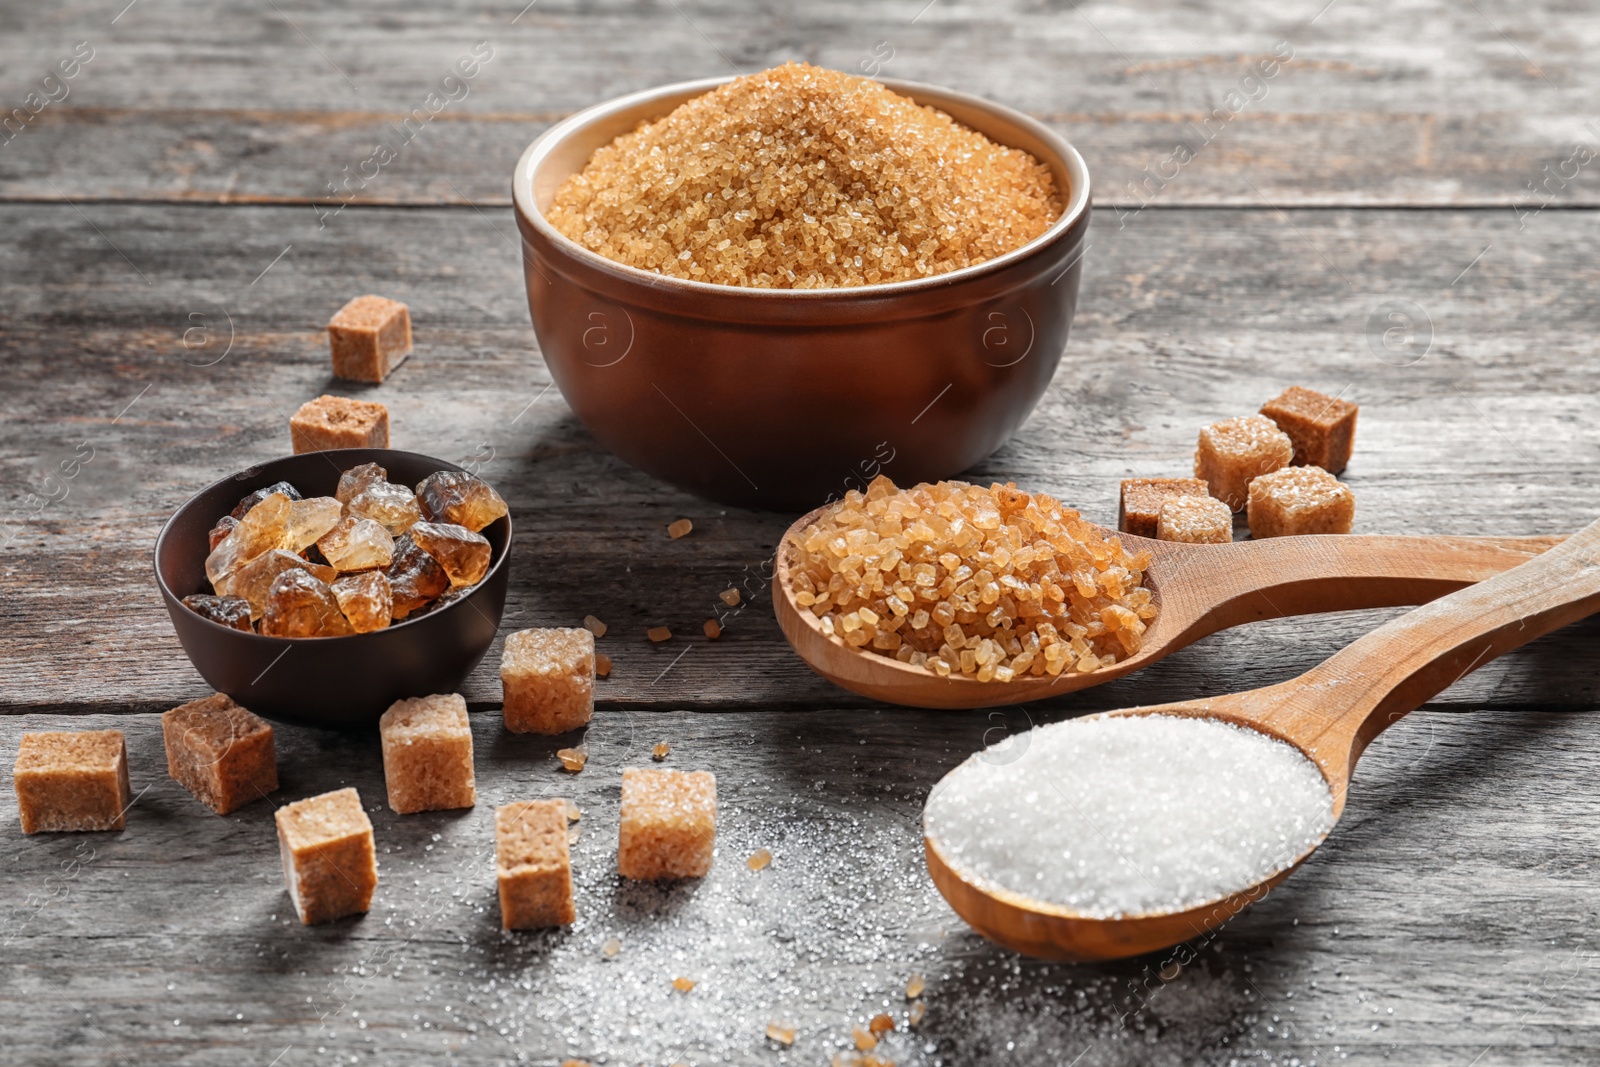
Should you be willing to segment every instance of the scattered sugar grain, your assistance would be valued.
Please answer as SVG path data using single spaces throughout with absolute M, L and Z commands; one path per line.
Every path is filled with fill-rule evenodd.
M 719 594 L 720 599 L 729 606 L 738 606 L 741 601 L 741 596 L 740 591 L 736 588 L 730 587 Z
M 715 640 L 720 637 L 722 630 L 720 624 L 714 619 L 707 619 L 703 625 L 703 631 L 708 639 Z
M 852 1026 L 852 1039 L 858 1051 L 869 1051 L 875 1049 L 878 1043 L 877 1038 L 866 1028 L 858 1024 Z
M 573 748 L 563 748 L 558 750 L 556 754 L 564 769 L 569 772 L 574 773 L 581 772 L 585 767 L 588 757 L 587 744 L 581 744 Z
M 1098 918 L 1178 911 L 1219 900 L 1283 870 L 1324 837 L 1332 825 L 1332 795 L 1317 766 L 1291 746 L 1254 731 L 1209 719 L 1148 715 L 1083 718 L 1032 730 L 1020 757 L 1001 762 L 973 756 L 931 793 L 925 813 L 925 828 L 949 860 L 967 877 Z
M 905 995 L 907 1000 L 913 1000 L 921 996 L 927 986 L 923 975 L 919 974 L 913 974 L 908 981 L 905 988 Z
M 687 518 L 681 518 L 668 525 L 667 530 L 669 537 L 674 540 L 682 538 L 691 532 L 693 528 L 693 524 L 691 520 Z
M 609 655 L 604 653 L 596 652 L 595 657 L 595 669 L 597 677 L 603 678 L 608 677 L 612 667 L 612 661 Z
M 656 643 L 660 643 L 669 640 L 673 636 L 670 628 L 666 626 L 659 626 L 647 629 L 647 636 L 649 640 Z
M 620 954 L 622 947 L 622 941 L 614 936 L 605 940 L 601 946 L 601 950 L 604 956 L 608 958 L 615 958 Z
M 657 762 L 663 761 L 667 758 L 671 751 L 670 743 L 663 741 L 657 743 L 652 750 L 652 759 Z
M 594 615 L 590 614 L 585 616 L 583 620 L 583 626 L 587 629 L 597 638 L 603 637 L 608 630 L 608 626 Z
M 680 976 L 673 979 L 672 985 L 676 991 L 683 993 L 691 992 L 696 986 L 696 981 L 684 976 Z
M 764 848 L 758 850 L 747 859 L 746 864 L 751 871 L 762 871 L 770 865 L 773 856 L 770 850 Z
M 766 1026 L 765 1033 L 767 1038 L 784 1046 L 790 1046 L 794 1043 L 797 1031 L 794 1026 L 774 1021 L 769 1021 Z
M 869 1031 L 876 1037 L 895 1030 L 896 1026 L 893 1017 L 886 1013 L 880 1013 L 873 1016 L 869 1023 Z

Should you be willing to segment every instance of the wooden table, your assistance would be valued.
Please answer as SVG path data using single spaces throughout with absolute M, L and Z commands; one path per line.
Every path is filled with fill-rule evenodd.
M 1079 144 L 1096 178 L 1097 212 L 1076 331 L 1053 386 L 1026 427 L 969 476 L 1043 488 L 1111 522 L 1119 477 L 1185 473 L 1197 428 L 1302 382 L 1362 404 L 1357 457 L 1348 472 L 1363 532 L 1532 534 L 1570 531 L 1595 518 L 1600 489 L 1594 326 L 1599 309 L 1600 15 L 1592 5 L 1302 3 L 1272 15 L 1225 3 L 677 2 L 317 5 L 72 1 L 0 8 L 0 105 L 25 108 L 0 147 L 0 524 L 1 794 L 23 729 L 117 727 L 127 732 L 137 799 L 123 834 L 22 836 L 11 800 L 0 801 L 0 1034 L 6 1063 L 542 1063 L 824 1063 L 873 1012 L 905 1016 L 908 977 L 927 976 L 926 1021 L 878 1050 L 898 1064 L 1593 1063 L 1600 1054 L 1600 967 L 1596 967 L 1600 620 L 1578 625 L 1481 670 L 1384 735 L 1364 762 L 1343 825 L 1307 866 L 1178 969 L 1158 958 L 1097 967 L 1047 966 L 996 949 L 965 929 L 929 884 L 917 824 L 928 786 L 985 741 L 1085 711 L 1246 688 L 1298 674 L 1388 615 L 1379 611 L 1255 626 L 1212 638 L 1128 680 L 1013 713 L 923 713 L 865 703 L 813 677 L 782 642 L 765 594 L 751 597 L 715 643 L 698 636 L 721 591 L 754 575 L 792 516 L 726 509 L 677 492 L 611 458 L 576 422 L 551 384 L 529 325 L 507 198 L 511 164 L 532 136 L 573 109 L 638 88 L 793 59 L 950 85 L 1030 110 Z M 370 915 L 314 929 L 291 920 L 268 802 L 214 817 L 165 776 L 157 714 L 207 691 L 177 646 L 151 580 L 151 543 L 166 515 L 204 483 L 287 450 L 287 413 L 330 387 L 322 324 L 346 297 L 372 290 L 410 303 L 418 345 L 408 365 L 372 395 L 391 408 L 396 445 L 481 465 L 519 517 L 505 630 L 603 617 L 616 670 L 601 686 L 587 771 L 565 776 L 545 739 L 507 735 L 498 722 L 497 646 L 469 682 L 482 793 L 476 810 L 397 818 L 385 808 L 376 739 L 279 729 L 283 801 L 354 784 L 373 811 L 383 879 Z M 714 770 L 723 802 L 718 866 L 705 882 L 659 891 L 614 876 L 618 768 L 670 740 L 670 765 Z M 543 794 L 571 796 L 585 811 L 575 852 L 581 920 L 563 933 L 502 935 L 492 884 L 492 806 Z M 494 56 L 386 167 L 349 178 L 428 96 L 478 41 Z M 769 1019 L 798 1027 L 787 1053 L 762 1036 Z M 42 81 L 82 41 L 74 78 Z M 1248 72 L 1273 54 L 1293 56 L 1271 80 Z M 665 524 L 684 515 L 695 533 L 669 542 Z M 680 636 L 652 647 L 643 631 L 662 623 Z M 760 847 L 775 857 L 759 874 L 742 861 Z

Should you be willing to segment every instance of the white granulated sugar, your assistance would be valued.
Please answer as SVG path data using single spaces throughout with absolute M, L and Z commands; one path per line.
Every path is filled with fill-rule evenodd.
M 925 829 L 956 868 L 973 879 L 1099 918 L 1183 910 L 1223 898 L 1283 870 L 1326 835 L 1333 823 L 1331 794 L 1317 766 L 1291 746 L 1254 731 L 1207 719 L 1149 715 L 1087 718 L 1038 728 L 968 760 L 932 791 L 925 813 Z

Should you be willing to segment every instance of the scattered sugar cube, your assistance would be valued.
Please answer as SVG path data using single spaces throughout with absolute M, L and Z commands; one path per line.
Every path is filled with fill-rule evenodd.
M 385 780 L 390 808 L 399 814 L 473 807 L 476 801 L 472 738 L 465 699 L 460 694 L 441 694 L 396 701 L 381 717 L 379 722 Z
M 1315 465 L 1336 475 L 1346 468 L 1351 457 L 1359 405 L 1300 386 L 1292 386 L 1262 407 L 1260 413 L 1273 421 L 1293 441 L 1294 451 L 1293 464 L 1301 466 Z
M 1330 473 L 1318 466 L 1286 468 L 1258 478 L 1250 483 L 1247 516 L 1253 538 L 1301 534 L 1346 534 L 1352 530 L 1355 507 L 1353 492 Z
M 412 352 L 411 327 L 407 305 L 384 297 L 366 295 L 352 298 L 333 316 L 328 325 L 333 375 L 337 378 L 378 384 Z
M 1288 466 L 1293 457 L 1294 450 L 1292 440 L 1269 419 L 1259 414 L 1220 420 L 1201 429 L 1194 464 L 1195 476 L 1208 483 L 1209 493 L 1236 511 L 1244 509 L 1247 501 L 1247 488 L 1252 479 Z
M 558 734 L 581 727 L 592 719 L 595 671 L 595 636 L 584 628 L 549 628 L 521 630 L 506 637 L 502 658 L 503 711 L 506 729 L 520 733 Z
M 368 911 L 378 879 L 372 826 L 355 788 L 346 788 L 294 802 L 278 809 L 275 815 L 286 887 L 302 924 L 313 925 Z
M 667 531 L 671 539 L 678 539 L 686 535 L 691 532 L 693 528 L 693 524 L 691 520 L 687 518 L 681 518 L 668 525 Z
M 124 734 L 120 730 L 23 733 L 13 771 L 23 833 L 120 830 L 125 827 L 125 811 L 132 802 Z
M 1169 497 L 1162 502 L 1158 519 L 1157 538 L 1164 541 L 1192 543 L 1227 543 L 1231 541 L 1233 513 L 1225 503 L 1208 495 Z
M 622 786 L 618 862 L 619 873 L 628 879 L 649 880 L 703 877 L 712 867 L 715 838 L 716 796 L 715 777 L 711 773 L 648 768 L 624 768 Z
M 508 930 L 570 925 L 576 919 L 567 828 L 566 800 L 518 801 L 496 808 L 496 858 L 498 889 L 503 927 Z
M 273 727 L 222 693 L 181 705 L 163 713 L 161 723 L 170 776 L 198 799 L 222 816 L 278 789 Z
M 1206 495 L 1209 489 L 1203 480 L 1191 478 L 1137 478 L 1122 480 L 1117 529 L 1130 534 L 1153 538 L 1157 536 L 1159 514 L 1161 502 L 1171 496 L 1190 495 Z
M 289 420 L 293 452 L 297 454 L 322 450 L 353 448 L 387 448 L 389 444 L 389 422 L 387 409 L 382 404 L 334 396 L 324 395 L 301 406 Z

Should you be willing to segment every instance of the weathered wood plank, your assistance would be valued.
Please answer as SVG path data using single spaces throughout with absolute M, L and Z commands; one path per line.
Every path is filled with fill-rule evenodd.
M 591 611 L 610 622 L 615 674 L 600 690 L 606 706 L 798 707 L 850 701 L 810 673 L 783 644 L 756 575 L 791 517 L 717 508 L 658 483 L 613 459 L 571 418 L 536 354 L 504 211 L 352 209 L 321 234 L 298 210 L 104 206 L 0 208 L 5 390 L 0 396 L 0 501 L 9 548 L 0 578 L 8 651 L 0 697 L 6 707 L 164 708 L 201 691 L 151 586 L 149 550 L 164 518 L 200 485 L 286 451 L 286 414 L 330 386 L 320 323 L 350 294 L 376 290 L 410 302 L 419 348 L 403 370 L 372 394 L 391 406 L 396 444 L 459 461 L 479 460 L 520 517 L 507 627 L 574 623 Z M 1600 486 L 1600 430 L 1591 417 L 1599 384 L 1589 364 L 1597 278 L 1586 229 L 1543 218 L 1520 235 L 1495 213 L 1300 211 L 1286 218 L 1226 210 L 1145 213 L 1122 229 L 1097 224 L 1076 333 L 1051 391 L 1015 439 L 971 474 L 1048 490 L 1111 523 L 1121 476 L 1184 473 L 1199 424 L 1252 408 L 1292 381 L 1343 393 L 1364 405 L 1357 457 L 1347 476 L 1359 495 L 1358 527 L 1366 532 L 1534 534 L 1576 529 L 1594 518 Z M 1242 688 L 1302 671 L 1374 624 L 1371 615 L 1262 626 L 1215 638 L 1126 681 L 1070 698 L 1072 707 L 1118 706 Z M 1593 706 L 1600 689 L 1583 653 L 1597 632 L 1591 623 L 1492 665 L 1460 684 L 1446 700 L 1510 706 Z M 1435 341 L 1418 363 L 1395 367 L 1417 351 L 1373 354 L 1367 322 L 1389 299 L 1410 299 L 1432 314 Z M 748 582 L 754 599 L 715 644 L 698 635 L 723 588 Z M 496 650 L 466 688 L 476 707 L 497 702 Z M 668 542 L 664 525 L 683 514 L 697 523 L 692 537 Z M 681 637 L 653 648 L 642 631 L 665 622 Z M 93 452 L 69 480 L 59 470 L 83 448 Z M 1494 246 L 1462 278 L 1450 282 L 1487 243 Z M 237 331 L 224 359 L 227 315 Z
M 1344 821 L 1328 844 L 1288 882 L 1200 947 L 1195 963 L 1160 976 L 1166 957 L 1080 968 L 1023 962 L 968 933 L 933 890 L 922 863 L 917 819 L 928 787 L 995 728 L 980 718 L 921 712 L 835 711 L 725 715 L 603 711 L 590 732 L 594 758 L 578 777 L 557 770 L 554 741 L 505 735 L 493 715 L 474 715 L 480 802 L 473 811 L 396 817 L 386 809 L 376 742 L 280 729 L 281 794 L 218 819 L 167 779 L 155 716 L 34 717 L 27 727 L 117 726 L 128 731 L 137 799 L 123 834 L 20 836 L 12 803 L 0 805 L 5 913 L 0 988 L 9 1063 L 36 1063 L 431 1062 L 555 1064 L 569 1055 L 609 1063 L 816 1063 L 847 1044 L 850 1024 L 884 1009 L 903 1019 L 907 977 L 926 974 L 928 1015 L 920 1030 L 891 1036 L 881 1051 L 901 1065 L 993 1063 L 1224 1064 L 1231 1062 L 1581 1064 L 1600 1056 L 1600 970 L 1589 935 L 1599 898 L 1591 873 L 1600 740 L 1588 715 L 1521 713 L 1419 714 L 1391 729 L 1363 761 Z M 666 890 L 621 883 L 614 874 L 618 768 L 662 738 L 674 745 L 668 764 L 714 770 L 721 800 L 718 859 L 707 880 Z M 311 930 L 294 923 L 282 885 L 271 816 L 275 804 L 346 784 L 359 788 L 375 823 L 382 877 L 372 913 Z M 492 880 L 492 806 L 514 798 L 570 795 L 584 811 L 574 852 L 581 919 L 569 932 L 502 935 Z M 787 1058 L 765 1047 L 761 1034 L 769 1018 L 795 1023 L 800 1037 Z M 0 720 L 0 791 L 10 794 L 8 769 L 23 723 Z M 741 861 L 762 846 L 776 856 L 770 869 L 753 875 Z M 678 974 L 700 982 L 686 997 L 669 989 Z M 608 962 L 599 947 L 614 935 L 624 947 Z
M 0 152 L 0 198 L 303 201 L 331 196 L 378 204 L 506 203 L 511 166 L 522 148 L 554 118 L 607 98 L 654 85 L 803 59 L 842 69 L 949 85 L 1029 110 L 1069 136 L 1089 158 L 1101 204 L 1491 204 L 1528 211 L 1541 203 L 1600 203 L 1600 130 L 1591 109 L 1600 75 L 1584 58 L 1600 46 L 1600 13 L 1568 4 L 1391 5 L 1343 0 L 1318 15 L 1318 2 L 1292 12 L 1206 2 L 1149 13 L 1123 4 L 825 3 L 804 6 L 719 0 L 671 6 L 632 0 L 598 5 L 542 2 L 531 10 L 510 2 L 436 5 L 422 12 L 389 5 L 140 4 L 112 24 L 100 6 L 81 3 L 11 13 L 0 49 L 0 104 L 16 108 L 78 40 L 89 41 L 95 56 Z M 495 50 L 462 99 L 446 103 L 413 141 L 395 129 L 479 41 Z M 344 183 L 381 140 L 399 154 L 368 182 Z M 1247 80 L 1275 51 L 1294 57 L 1269 80 Z M 1196 157 L 1180 166 L 1168 162 L 1180 142 Z

